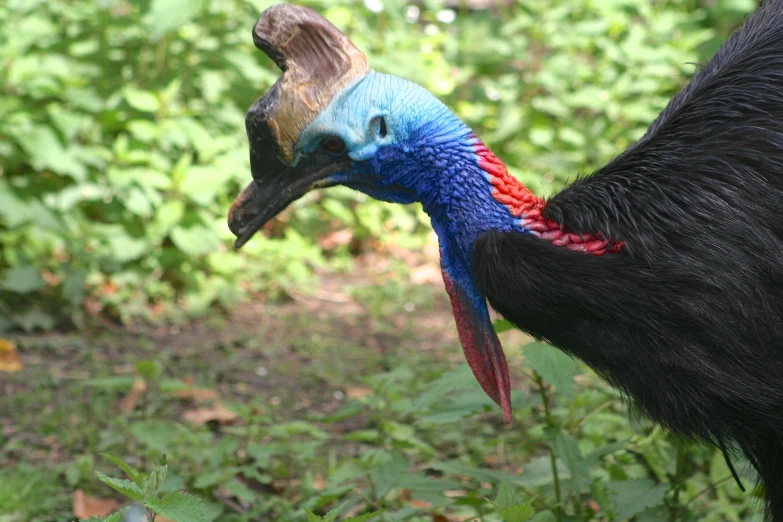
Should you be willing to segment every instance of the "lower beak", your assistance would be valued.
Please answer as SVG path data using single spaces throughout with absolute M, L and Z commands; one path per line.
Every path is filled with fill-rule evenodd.
M 234 246 L 237 249 L 241 248 L 250 238 L 272 218 L 286 207 L 292 201 L 302 195 L 300 195 L 287 201 L 276 198 L 273 190 L 262 188 L 258 182 L 253 181 L 241 192 L 232 205 L 228 215 L 228 227 L 237 237 Z
M 254 175 L 254 180 L 241 192 L 232 205 L 228 215 L 228 226 L 237 237 L 234 247 L 239 249 L 261 228 L 271 219 L 292 203 L 313 189 L 330 187 L 338 184 L 333 179 L 332 173 L 348 169 L 350 159 L 344 158 L 336 160 L 332 158 L 314 158 L 295 168 L 276 168 L 274 174 L 269 176 Z

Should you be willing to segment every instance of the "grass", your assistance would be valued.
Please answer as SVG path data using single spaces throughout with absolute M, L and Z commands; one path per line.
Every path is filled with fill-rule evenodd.
M 494 498 L 503 482 L 538 511 L 535 520 L 752 520 L 755 496 L 740 494 L 721 458 L 705 448 L 692 447 L 678 457 L 675 442 L 659 429 L 631 418 L 621 398 L 589 371 L 514 331 L 501 334 L 512 367 L 514 422 L 505 426 L 498 408 L 481 391 L 464 363 L 445 294 L 437 284 L 411 285 L 399 270 L 390 268 L 376 290 L 378 275 L 366 267 L 348 277 L 329 276 L 308 295 L 295 294 L 287 303 L 275 304 L 259 300 L 232 313 L 188 324 L 121 328 L 106 326 L 82 333 L 24 336 L 16 339 L 25 369 L 1 378 L 0 522 L 73 520 L 72 495 L 78 488 L 97 498 L 117 498 L 95 477 L 95 470 L 118 478 L 116 468 L 97 454 L 110 452 L 136 467 L 150 468 L 166 453 L 171 467 L 161 493 L 185 489 L 205 500 L 212 520 L 308 520 L 305 508 L 321 514 L 346 502 L 344 516 L 383 510 L 380 520 L 442 521 L 501 520 L 488 498 Z M 135 381 L 143 381 L 144 392 L 132 391 Z

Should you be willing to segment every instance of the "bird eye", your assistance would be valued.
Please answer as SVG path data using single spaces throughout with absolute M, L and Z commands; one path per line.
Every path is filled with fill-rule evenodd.
M 384 116 L 377 116 L 373 121 L 374 128 L 377 135 L 382 138 L 386 137 L 388 133 L 387 127 Z
M 334 136 L 328 136 L 322 140 L 320 145 L 322 149 L 330 154 L 335 155 L 339 155 L 345 153 L 346 147 L 344 141 L 338 137 Z

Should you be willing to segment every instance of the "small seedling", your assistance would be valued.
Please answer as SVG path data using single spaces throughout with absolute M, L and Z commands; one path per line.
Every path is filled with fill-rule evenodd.
M 134 469 L 117 457 L 106 454 L 102 454 L 123 470 L 130 479 L 118 479 L 96 472 L 97 478 L 129 499 L 143 505 L 147 512 L 147 520 L 154 522 L 158 515 L 174 522 L 207 522 L 203 501 L 197 497 L 183 492 L 172 492 L 160 497 L 158 492 L 166 477 L 168 467 L 165 454 L 161 459 L 159 464 L 148 474 Z M 89 521 L 120 522 L 129 508 L 125 508 L 104 518 L 97 518 L 91 517 Z

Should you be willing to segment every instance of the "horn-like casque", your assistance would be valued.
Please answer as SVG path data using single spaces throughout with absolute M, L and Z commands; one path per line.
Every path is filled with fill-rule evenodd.
M 341 92 L 345 87 L 369 73 L 369 66 L 366 58 L 337 27 L 315 11 L 297 5 L 281 4 L 265 9 L 253 30 L 253 39 L 256 46 L 265 53 L 279 66 L 283 73 L 268 93 L 256 101 L 248 113 L 247 126 L 251 145 L 258 142 L 254 138 L 273 138 L 277 143 L 281 162 L 290 165 L 294 159 L 294 147 L 303 130 L 331 101 L 335 94 Z

